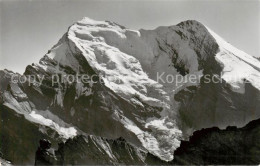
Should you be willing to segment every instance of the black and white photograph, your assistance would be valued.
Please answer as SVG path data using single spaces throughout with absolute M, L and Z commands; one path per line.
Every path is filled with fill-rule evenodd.
M 55 165 L 177 165 L 260 165 L 260 0 L 254 0 L 50 0 L 0 0 L 0 166 L 25 165 L 34 166 Z

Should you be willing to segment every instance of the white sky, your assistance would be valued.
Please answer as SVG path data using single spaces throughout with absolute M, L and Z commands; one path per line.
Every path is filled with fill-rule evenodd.
M 66 31 L 68 27 L 76 21 L 86 16 L 93 19 L 114 21 L 129 28 L 136 29 L 153 29 L 162 25 L 174 25 L 182 21 L 189 19 L 195 19 L 207 26 L 233 45 L 242 50 L 254 56 L 260 56 L 260 1 L 245 1 L 209 0 L 205 1 L 199 0 L 187 0 L 183 1 L 179 0 L 171 1 L 115 1 L 102 0 L 104 1 L 76 0 L 67 1 L 61 0 L 35 0 L 26 1 L 22 0 L 12 1 L 14 0 L 0 0 L 0 69 L 6 68 L 18 72 L 23 73 L 26 66 L 34 62 L 38 62 L 41 57 L 56 43 Z

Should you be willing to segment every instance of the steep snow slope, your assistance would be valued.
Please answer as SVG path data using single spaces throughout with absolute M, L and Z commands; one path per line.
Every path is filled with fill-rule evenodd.
M 163 107 L 162 115 L 162 119 L 160 120 L 152 118 L 143 122 L 145 127 L 152 129 L 154 133 L 161 132 L 163 136 L 155 136 L 143 131 L 126 117 L 122 120 L 119 119 L 124 126 L 132 132 L 135 133 L 145 148 L 147 148 L 150 152 L 159 156 L 165 160 L 170 160 L 173 158 L 172 153 L 179 145 L 179 141 L 178 139 L 181 135 L 181 131 L 177 128 L 175 118 L 168 118 L 171 109 L 170 102 L 170 98 L 164 90 L 162 85 L 151 79 L 148 76 L 143 70 L 140 62 L 152 65 L 150 61 L 143 59 L 137 55 L 148 54 L 142 50 L 135 50 L 141 54 L 136 55 L 136 57 L 131 54 L 127 54 L 121 51 L 119 45 L 119 49 L 108 44 L 111 42 L 120 42 L 120 40 L 124 42 L 131 42 L 131 36 L 141 37 L 139 32 L 125 29 L 113 23 L 90 20 L 89 18 L 84 18 L 84 19 L 71 26 L 68 32 L 68 38 L 72 40 L 78 48 L 79 48 L 90 65 L 96 72 L 100 74 L 104 81 L 105 85 L 111 89 L 120 96 L 140 105 L 143 106 L 142 102 L 154 107 Z M 67 65 L 66 57 L 61 57 L 65 59 L 62 59 L 57 58 L 61 55 L 52 56 L 56 54 L 56 50 L 63 49 L 60 45 L 60 48 L 50 52 L 47 56 L 56 60 L 61 64 Z M 161 146 L 161 142 L 168 142 L 165 148 Z M 144 55 L 142 56 L 145 58 L 148 56 Z M 165 121 L 167 118 L 167 126 Z M 140 61 L 135 58 L 140 58 Z M 130 36 L 129 40 L 126 38 Z M 136 96 L 139 98 L 136 100 Z M 125 39 L 128 41 L 123 41 Z
M 253 86 L 260 90 L 260 62 L 255 58 L 240 50 L 239 50 L 227 42 L 207 27 L 208 30 L 215 39 L 219 46 L 220 50 L 217 54 L 216 56 L 216 60 L 223 65 L 222 78 L 226 81 L 232 86 L 233 90 L 240 93 L 244 93 L 245 91 L 245 81 L 249 81 Z
M 118 94 L 125 98 L 130 99 L 134 95 L 138 95 L 142 100 L 151 105 L 157 106 L 161 106 L 166 104 L 159 100 L 167 100 L 166 93 L 162 90 L 162 86 L 153 80 L 151 80 L 148 76 L 143 70 L 139 60 L 137 59 L 142 57 L 136 57 L 131 54 L 127 54 L 123 52 L 118 48 L 110 44 L 110 42 L 119 42 L 127 40 L 127 34 L 129 34 L 129 30 L 123 29 L 114 23 L 90 20 L 89 18 L 84 18 L 84 19 L 71 26 L 68 33 L 70 39 L 76 44 L 90 64 L 103 78 L 106 86 L 107 86 Z M 140 35 L 139 32 L 131 31 L 131 35 Z M 154 99 L 152 95 L 157 96 Z M 147 89 L 150 88 L 150 91 Z
M 205 63 L 208 63 L 210 58 L 214 57 L 214 49 L 216 43 L 219 50 L 216 56 L 217 62 L 224 63 L 223 74 L 224 80 L 231 84 L 235 92 L 243 92 L 242 88 L 237 89 L 237 87 L 244 85 L 240 82 L 247 78 L 254 87 L 259 88 L 259 62 L 252 57 L 236 49 L 223 40 L 212 31 L 207 29 L 198 23 L 192 21 L 182 24 L 180 23 L 178 27 L 174 26 L 168 27 L 160 27 L 152 31 L 140 30 L 141 31 L 130 30 L 111 22 L 101 21 L 95 21 L 88 18 L 85 18 L 71 26 L 68 33 L 70 37 L 82 51 L 92 68 L 102 75 L 105 85 L 124 98 L 129 99 L 133 99 L 133 95 L 137 95 L 141 101 L 153 106 L 158 106 L 164 108 L 160 119 L 147 119 L 145 126 L 151 129 L 156 133 L 163 131 L 165 137 L 170 138 L 167 134 L 176 135 L 181 135 L 181 132 L 176 125 L 176 116 L 178 107 L 173 98 L 176 93 L 185 88 L 196 84 L 186 81 L 180 83 L 175 80 L 171 82 L 167 82 L 167 75 L 175 76 L 181 74 L 187 78 L 191 75 L 202 76 L 203 72 L 207 72 L 207 67 Z M 165 153 L 157 153 L 158 149 L 163 149 L 157 143 L 153 144 L 156 148 L 151 148 L 139 136 L 139 138 L 146 148 L 156 152 L 157 156 Z M 129 130 L 139 135 L 141 132 L 126 125 Z M 204 49 L 212 49 L 212 53 L 206 52 L 199 52 Z M 178 141 L 173 141 L 172 147 L 178 147 Z M 159 80 L 156 78 L 163 73 L 163 79 Z M 168 123 L 171 127 L 165 123 L 165 119 L 170 119 Z M 227 72 L 231 67 L 233 72 Z M 165 157 L 171 160 L 172 157 Z M 219 74 L 215 70 L 214 74 Z M 234 80 L 237 76 L 239 78 Z
M 146 150 L 163 160 L 168 161 L 173 159 L 173 153 L 180 144 L 180 140 L 188 136 L 195 130 L 212 126 L 224 127 L 231 125 L 243 126 L 247 122 L 260 116 L 259 105 L 259 62 L 252 57 L 236 49 L 222 39 L 213 32 L 201 24 L 195 21 L 184 21 L 175 26 L 159 27 L 154 30 L 131 30 L 112 22 L 106 21 L 96 21 L 86 17 L 69 27 L 68 31 L 52 49 L 36 64 L 30 65 L 26 68 L 25 75 L 44 75 L 43 84 L 39 86 L 35 85 L 27 86 L 26 83 L 17 85 L 10 84 L 10 80 L 1 84 L 6 86 L 1 95 L 4 99 L 3 104 L 23 115 L 33 122 L 50 127 L 66 138 L 73 137 L 78 134 L 91 134 L 104 137 L 114 138 L 121 136 L 132 143 L 143 146 Z M 90 77 L 94 76 L 99 81 L 86 83 L 78 82 L 56 82 L 53 86 L 51 76 L 56 75 L 70 75 L 85 74 Z M 223 78 L 226 82 L 217 84 L 211 83 L 207 84 L 202 82 L 206 74 L 212 75 L 224 73 Z M 195 82 L 187 79 L 183 81 L 175 80 L 176 76 L 187 78 L 196 75 Z M 249 81 L 249 85 L 242 83 L 245 79 Z M 249 95 L 254 96 L 254 100 L 248 100 Z M 234 76 L 242 73 L 236 81 Z M 233 92 L 227 85 L 231 85 Z

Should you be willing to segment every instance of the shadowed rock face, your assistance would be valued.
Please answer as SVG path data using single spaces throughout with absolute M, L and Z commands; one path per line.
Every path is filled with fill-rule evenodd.
M 39 143 L 40 144 L 36 152 L 35 157 L 35 165 L 50 165 L 55 164 L 56 159 L 55 158 L 54 153 L 53 155 L 50 151 L 51 146 L 51 142 L 46 139 L 41 139 Z
M 58 148 L 53 154 L 48 151 L 50 151 L 50 147 L 47 148 L 42 145 L 40 145 L 36 153 L 36 165 L 48 164 L 57 165 L 66 165 L 71 164 L 75 165 L 90 164 L 101 165 L 105 164 L 106 165 L 110 164 L 115 165 L 121 164 L 134 165 L 139 165 L 154 164 L 158 163 L 163 164 L 167 164 L 155 156 L 154 156 L 138 148 L 131 144 L 127 143 L 127 141 L 121 137 L 117 139 L 111 140 L 113 139 L 105 139 L 100 137 L 90 136 L 81 136 L 83 135 L 68 140 L 64 143 L 60 143 Z M 45 140 L 41 140 L 42 143 Z
M 204 129 L 194 132 L 188 141 L 182 141 L 181 146 L 176 150 L 174 154 L 175 158 L 171 163 L 186 164 L 204 165 L 211 164 L 241 164 L 256 165 L 260 163 L 260 119 L 248 123 L 245 127 L 241 128 L 233 127 L 228 127 L 224 130 L 221 130 L 215 127 L 213 128 Z
M 51 129 L 45 128 L 45 134 L 38 130 L 40 126 L 32 123 L 28 121 L 22 116 L 16 113 L 16 112 L 5 106 L 0 106 L 0 112 L 1 110 L 0 117 L 0 151 L 2 154 L 2 158 L 7 160 L 14 164 L 34 164 L 35 149 L 37 149 L 39 140 L 45 138 L 51 140 L 54 146 L 61 140 L 56 132 Z
M 240 127 L 244 126 L 247 123 L 252 119 L 257 119 L 260 115 L 259 111 L 260 109 L 260 104 L 259 100 L 260 98 L 258 90 L 249 84 L 246 84 L 245 88 L 246 90 L 244 94 L 240 94 L 233 92 L 229 89 L 229 85 L 224 82 L 219 84 L 211 83 L 204 84 L 202 83 L 200 87 L 189 87 L 181 91 L 175 95 L 175 99 L 181 103 L 179 113 L 182 125 L 182 127 L 187 129 L 190 128 L 197 130 L 197 129 L 210 127 L 217 126 L 221 128 L 224 128 L 229 125 L 234 125 Z
M 260 119 L 248 123 L 244 128 L 228 127 L 226 129 L 222 130 L 216 127 L 195 131 L 188 141 L 182 141 L 180 146 L 174 153 L 174 160 L 170 162 L 165 162 L 149 153 L 145 153 L 139 150 L 134 146 L 128 143 L 122 138 L 114 140 L 109 139 L 97 138 L 90 136 L 87 137 L 83 136 L 79 136 L 69 140 L 64 143 L 59 144 L 59 148 L 55 151 L 55 155 L 49 153 L 43 148 L 39 147 L 36 156 L 36 165 L 40 165 L 40 163 L 48 163 L 49 160 L 53 164 L 135 164 L 142 165 L 146 164 L 151 165 L 183 165 L 181 164 L 189 165 L 193 164 L 197 165 L 218 164 L 247 164 L 254 165 L 260 163 Z M 101 146 L 102 140 L 114 153 L 114 157 L 112 160 Z

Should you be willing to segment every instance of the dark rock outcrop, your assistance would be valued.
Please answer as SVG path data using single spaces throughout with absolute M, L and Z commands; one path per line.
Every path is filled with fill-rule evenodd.
M 202 165 L 215 164 L 219 165 L 234 164 L 242 164 L 255 165 L 260 163 L 260 119 L 248 123 L 245 127 L 241 128 L 233 127 L 228 127 L 224 130 L 220 130 L 220 129 L 216 127 L 204 129 L 194 132 L 189 141 L 182 141 L 180 147 L 175 151 L 174 156 L 174 160 L 171 162 L 175 164 L 196 165 Z
M 226 129 L 222 130 L 216 127 L 204 129 L 194 132 L 188 141 L 182 141 L 180 147 L 174 152 L 174 160 L 169 162 L 162 161 L 157 157 L 149 153 L 139 150 L 134 146 L 126 142 L 122 137 L 115 140 L 99 138 L 91 136 L 86 137 L 84 136 L 78 136 L 63 143 L 59 144 L 59 148 L 55 152 L 55 157 L 48 153 L 42 148 L 38 148 L 42 151 L 39 154 L 37 150 L 36 157 L 37 163 L 43 163 L 49 161 L 49 158 L 57 158 L 52 164 L 115 164 L 162 165 L 201 165 L 216 164 L 220 165 L 231 164 L 245 164 L 254 165 L 260 163 L 260 119 L 248 123 L 244 128 L 228 127 Z M 114 157 L 112 160 L 107 153 L 103 150 L 101 142 L 97 140 L 105 141 L 103 142 L 108 145 Z
M 85 165 L 116 165 L 123 164 L 129 165 L 164 164 L 168 164 L 163 161 L 149 153 L 133 145 L 128 143 L 125 139 L 121 137 L 117 139 L 105 139 L 101 137 L 91 136 L 85 136 L 81 135 L 72 139 L 68 139 L 65 143 L 60 143 L 58 148 L 53 154 L 48 151 L 50 149 L 50 145 L 49 141 L 41 140 L 40 145 L 36 153 L 35 162 L 36 165 L 51 165 Z
M 51 149 L 51 142 L 49 140 L 45 139 L 41 139 L 39 143 L 40 144 L 36 152 L 35 157 L 35 165 L 49 165 L 56 164 L 56 159 L 53 153 L 52 154 L 50 147 Z

